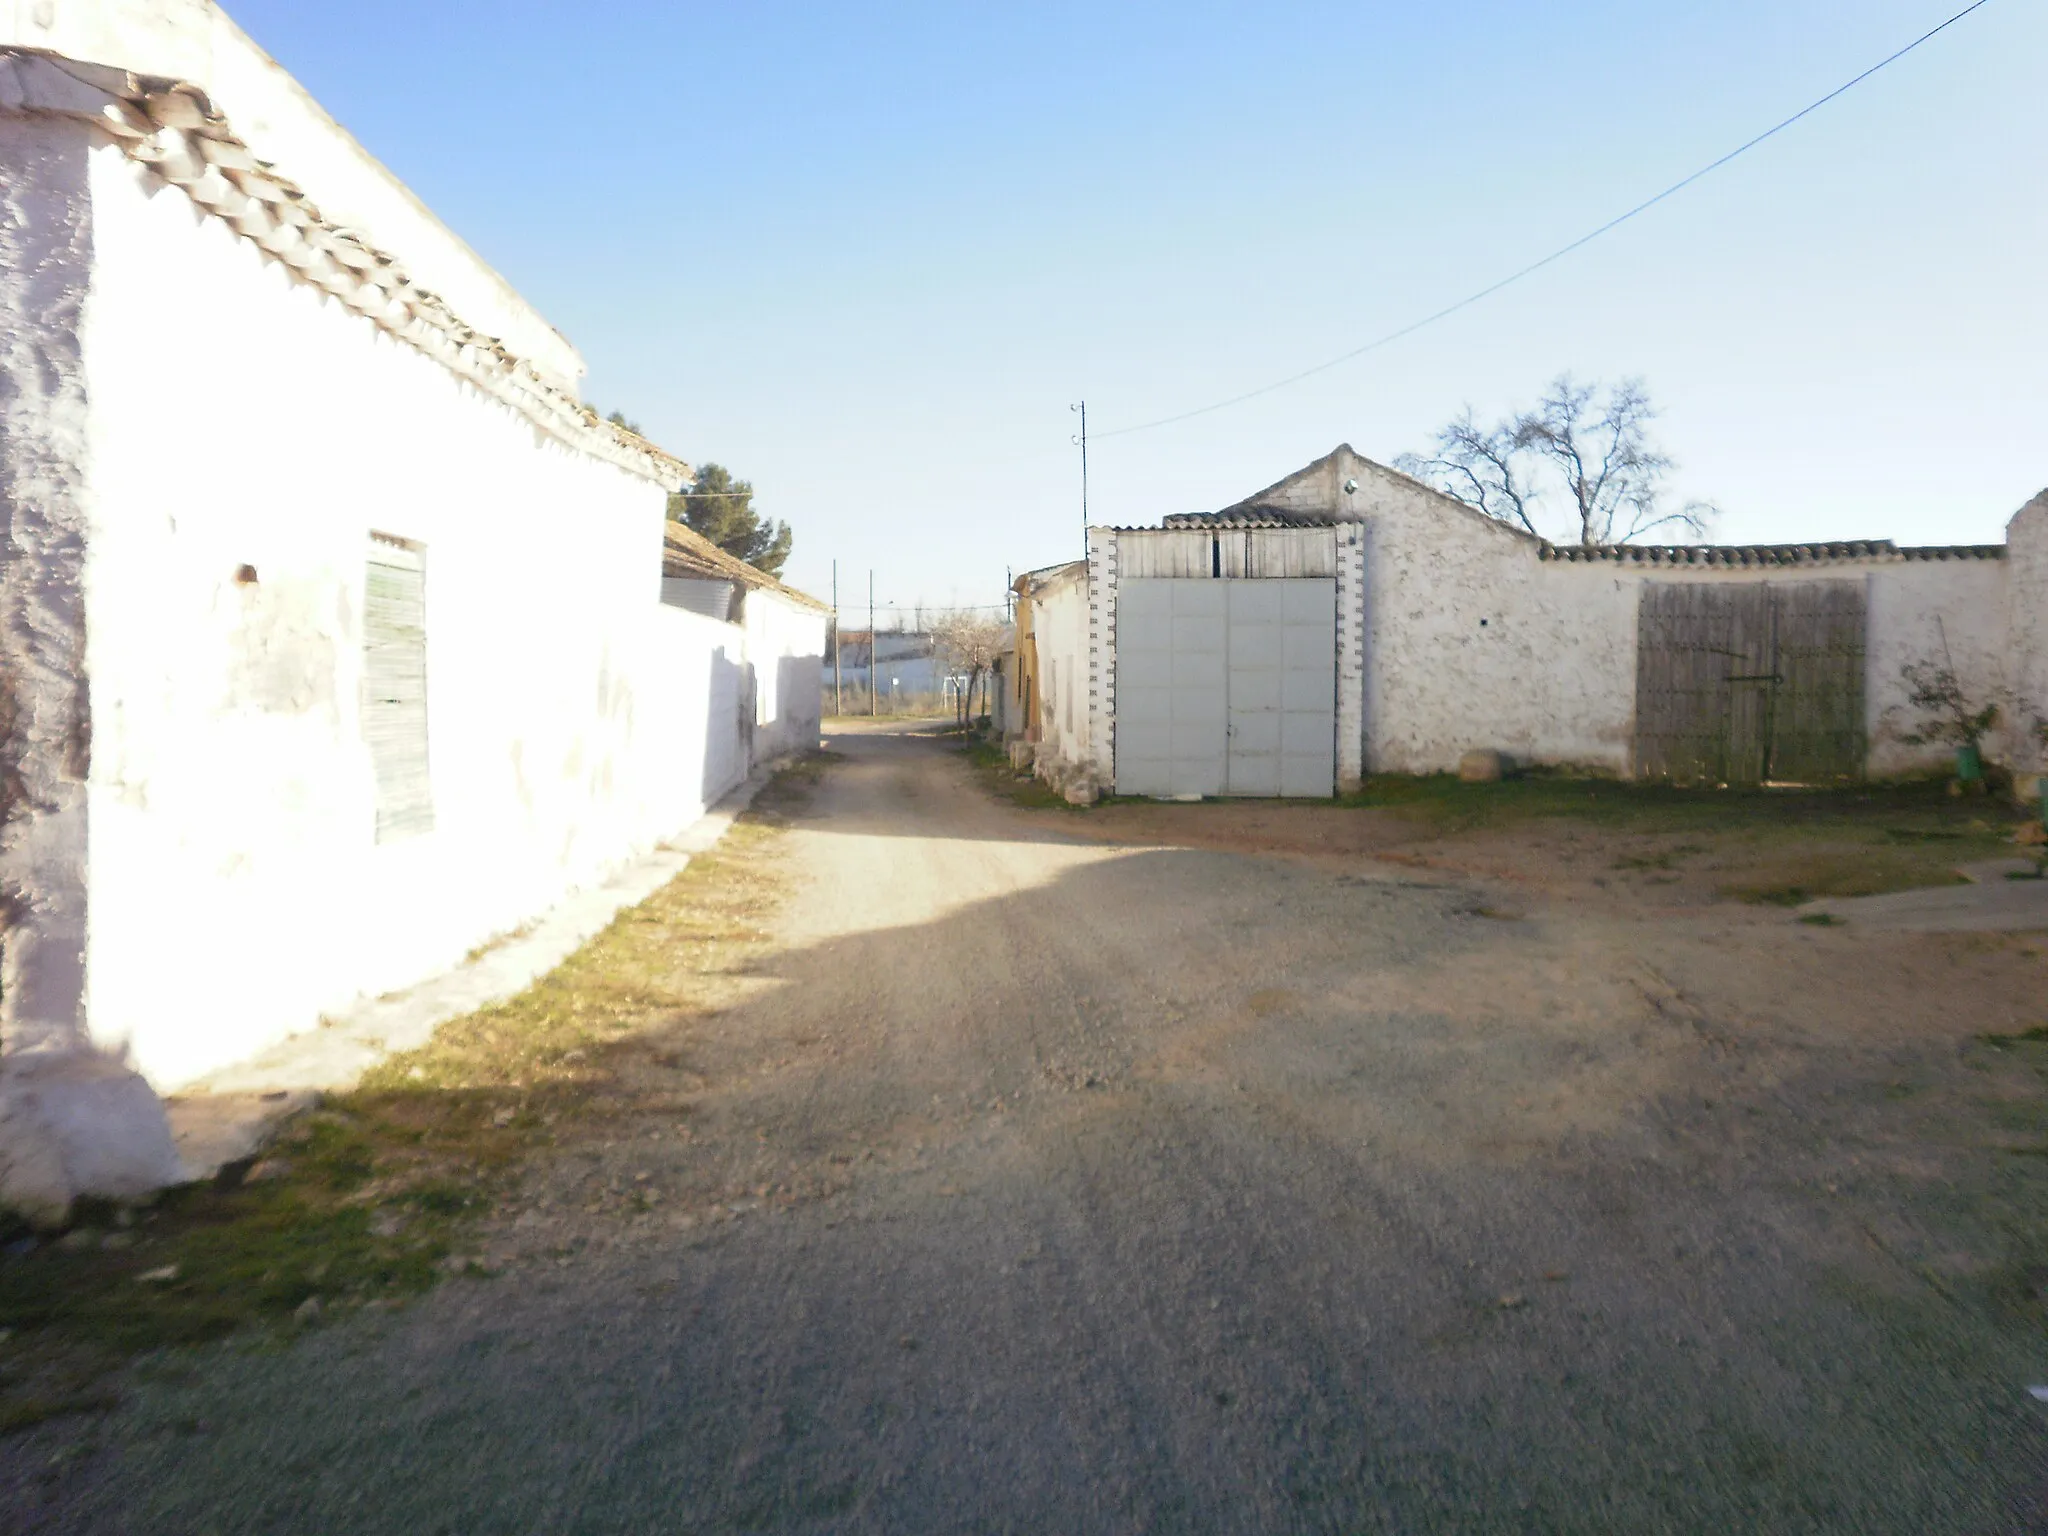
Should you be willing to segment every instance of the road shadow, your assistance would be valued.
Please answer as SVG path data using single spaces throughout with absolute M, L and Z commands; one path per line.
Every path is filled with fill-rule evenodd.
M 1951 1274 L 1936 1287 L 1872 1246 L 1914 1225 L 1990 1223 L 1901 1180 L 1830 1190 L 1881 1082 L 1954 1053 L 1844 1042 L 1805 1058 L 1643 993 L 1615 954 L 1487 915 L 1467 893 L 1193 849 L 1077 850 L 1038 884 L 763 956 L 741 967 L 747 994 L 714 1014 L 656 1024 L 605 1052 L 619 1107 L 600 1129 L 557 1150 L 550 1235 L 497 1279 L 450 1286 L 416 1313 L 313 1335 L 288 1353 L 222 1356 L 142 1387 L 74 1528 L 292 1530 L 345 1519 L 350 1530 L 1132 1531 L 2022 1530 L 2043 1437 L 2019 1390 L 2039 1321 Z M 585 1196 L 616 1185 L 664 1194 L 590 1214 Z

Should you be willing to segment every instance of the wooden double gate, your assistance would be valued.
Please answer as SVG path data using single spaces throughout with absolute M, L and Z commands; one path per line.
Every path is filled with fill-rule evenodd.
M 1766 782 L 1829 783 L 1862 777 L 1866 753 L 1865 702 L 1866 597 L 1860 580 L 1798 583 L 1645 583 L 1639 596 L 1635 763 L 1637 776 L 1689 783 L 1752 785 Z

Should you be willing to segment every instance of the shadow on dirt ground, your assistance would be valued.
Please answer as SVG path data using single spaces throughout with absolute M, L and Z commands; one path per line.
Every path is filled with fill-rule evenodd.
M 656 901 L 621 921 L 647 978 L 694 970 L 716 987 L 631 1008 L 587 975 L 549 1005 L 582 1019 L 588 1099 L 523 1147 L 471 1229 L 477 1272 L 406 1308 L 143 1359 L 120 1412 L 52 1421 L 0 1443 L 13 1519 L 44 1530 L 1481 1531 L 2018 1531 L 2048 1528 L 2043 1489 L 2048 1261 L 2041 941 L 2027 936 L 1872 936 L 1802 926 L 1771 906 L 1724 900 L 1678 912 L 1319 848 L 1275 856 L 1164 838 L 1102 839 L 1102 813 L 1026 812 L 992 799 L 943 742 L 846 738 L 814 784 L 791 787 L 746 850 L 762 899 L 723 942 Z M 533 1010 L 477 1025 L 478 1073 L 551 1017 Z

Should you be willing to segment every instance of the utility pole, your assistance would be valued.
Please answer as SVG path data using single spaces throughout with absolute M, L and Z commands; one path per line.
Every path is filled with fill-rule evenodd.
M 833 651 L 835 716 L 843 715 L 843 701 L 840 652 L 840 618 L 837 597 L 837 563 L 835 558 L 832 564 Z
M 1069 407 L 1071 411 L 1078 412 L 1080 420 L 1080 433 L 1071 440 L 1079 445 L 1081 458 L 1081 502 L 1084 532 L 1084 555 L 1086 551 L 1086 532 L 1089 520 L 1088 511 L 1088 482 L 1086 404 L 1084 400 Z
M 878 679 L 879 675 L 878 656 L 878 638 L 875 628 L 875 617 L 873 573 L 871 567 L 869 582 L 869 629 L 870 641 L 869 670 L 871 718 L 878 715 Z

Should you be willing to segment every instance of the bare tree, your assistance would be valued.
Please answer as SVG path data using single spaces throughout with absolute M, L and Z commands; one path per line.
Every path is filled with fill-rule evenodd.
M 1553 381 L 1537 406 L 1487 427 L 1477 423 L 1469 407 L 1437 433 L 1430 455 L 1404 454 L 1395 461 L 1397 467 L 1491 517 L 1543 537 L 1540 521 L 1569 519 L 1579 543 L 1589 546 L 1628 542 L 1664 528 L 1701 538 L 1718 509 L 1697 499 L 1674 507 L 1665 500 L 1665 482 L 1677 463 L 1650 440 L 1649 426 L 1658 414 L 1641 379 L 1625 379 L 1604 391 L 1563 374 Z M 1567 506 L 1554 515 L 1551 502 L 1560 491 Z
M 996 661 L 1007 645 L 1010 627 L 997 618 L 970 610 L 954 610 L 929 616 L 929 627 L 938 653 L 952 674 L 968 678 L 957 703 L 963 723 L 973 718 L 972 701 L 976 685 L 992 674 Z

